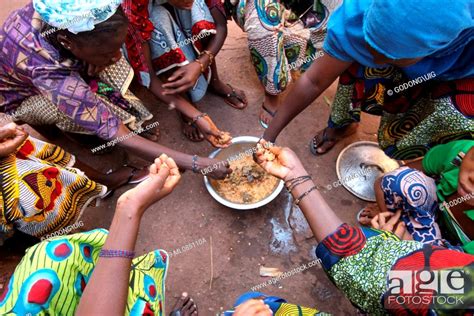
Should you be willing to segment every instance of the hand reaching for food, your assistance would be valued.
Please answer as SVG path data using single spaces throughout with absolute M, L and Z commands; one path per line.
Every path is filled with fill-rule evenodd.
M 258 164 L 269 173 L 281 179 L 285 180 L 291 179 L 306 174 L 305 170 L 297 156 L 291 149 L 278 147 L 274 146 L 270 146 L 270 143 L 262 139 L 261 139 L 257 145 L 257 149 L 255 159 Z
M 230 134 L 231 133 L 220 131 L 214 123 L 207 114 L 203 113 L 192 120 L 197 124 L 199 129 L 204 135 L 204 136 L 214 147 L 223 148 L 228 147 L 231 143 L 232 138 Z
M 232 169 L 227 161 L 221 161 L 216 159 L 206 158 L 199 158 L 197 161 L 198 169 L 199 167 L 200 172 L 214 179 L 223 179 L 232 173 Z
M 28 134 L 22 127 L 18 126 L 14 123 L 10 123 L 6 125 L 1 127 L 0 128 L 0 157 L 5 157 L 15 152 L 24 142 L 27 138 Z

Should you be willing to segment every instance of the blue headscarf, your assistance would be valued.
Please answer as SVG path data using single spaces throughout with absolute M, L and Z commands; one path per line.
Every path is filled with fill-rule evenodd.
M 389 0 L 345 0 L 341 6 L 332 15 L 328 23 L 328 34 L 324 44 L 324 50 L 334 57 L 346 61 L 355 61 L 367 67 L 382 67 L 373 62 L 373 58 L 367 48 L 367 44 L 387 57 L 394 59 L 424 57 L 423 60 L 414 65 L 403 69 L 408 77 L 416 77 L 434 71 L 438 80 L 449 80 L 470 77 L 474 77 L 474 19 L 474 5 L 472 0 L 403 0 L 399 1 Z
M 82 32 L 93 30 L 95 25 L 105 21 L 113 15 L 121 4 L 123 0 L 33 0 L 34 10 L 38 12 L 42 19 L 48 24 L 59 29 L 66 29 L 75 34 Z

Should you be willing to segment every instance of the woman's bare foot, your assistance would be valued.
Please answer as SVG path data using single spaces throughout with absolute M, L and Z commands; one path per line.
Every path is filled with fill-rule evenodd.
M 325 153 L 335 146 L 336 143 L 341 139 L 355 133 L 357 129 L 358 123 L 353 123 L 343 128 L 333 128 L 327 127 L 317 133 L 313 138 L 310 143 L 310 151 L 315 155 L 320 155 Z
M 358 215 L 358 220 L 361 225 L 366 226 L 370 226 L 371 224 L 371 220 L 377 215 L 381 212 L 377 204 L 376 203 L 372 203 L 370 204 L 369 204 L 363 209 L 361 211 Z
M 171 313 L 170 312 L 170 316 L 196 316 L 198 315 L 198 311 L 197 306 L 194 302 L 192 298 L 190 298 L 188 294 L 184 292 L 175 304 Z
M 210 89 L 213 93 L 219 96 L 223 97 L 225 102 L 234 108 L 241 110 L 247 107 L 248 103 L 245 92 L 242 90 L 233 88 L 230 84 L 224 84 L 221 80 L 217 78 L 213 78 L 211 82 Z
M 260 111 L 259 118 L 260 124 L 266 129 L 275 115 L 278 108 L 279 102 L 279 95 L 271 95 L 267 93 L 265 93 L 265 98 Z
M 191 119 L 187 118 L 180 114 L 182 122 L 182 130 L 184 135 L 190 140 L 194 142 L 200 142 L 204 140 L 205 139 L 204 135 L 200 132 L 196 125 L 190 124 L 192 121 Z

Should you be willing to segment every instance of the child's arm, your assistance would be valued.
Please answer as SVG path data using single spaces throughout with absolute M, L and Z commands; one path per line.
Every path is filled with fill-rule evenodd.
M 325 52 L 322 57 L 318 58 L 296 83 L 279 108 L 276 115 L 272 120 L 269 126 L 264 133 L 263 138 L 273 143 L 279 134 L 291 121 L 295 117 L 307 107 L 329 87 L 351 64 L 350 62 L 345 62 L 332 57 Z
M 210 51 L 215 57 L 222 47 L 224 43 L 227 36 L 227 19 L 219 9 L 214 6 L 210 11 L 215 23 L 216 27 L 216 34 L 211 37 L 206 49 Z
M 207 53 L 203 53 L 195 59 L 199 62 L 190 63 L 174 71 L 174 73 L 168 78 L 168 82 L 162 85 L 164 90 L 163 93 L 167 95 L 171 95 L 185 92 L 192 88 L 198 78 L 201 74 L 201 64 L 203 69 L 207 69 L 211 64 L 211 56 Z M 203 52 L 207 51 L 211 53 L 214 58 L 222 47 L 227 36 L 227 22 L 225 16 L 215 7 L 210 10 L 216 26 L 216 34 L 211 34 L 201 39 L 204 47 Z

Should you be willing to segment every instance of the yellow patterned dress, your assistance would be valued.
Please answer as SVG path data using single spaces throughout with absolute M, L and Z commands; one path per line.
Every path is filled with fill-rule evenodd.
M 93 272 L 99 253 L 105 242 L 108 232 L 103 229 L 96 229 L 91 231 L 60 237 L 51 238 L 28 249 L 22 260 L 16 269 L 4 291 L 0 296 L 0 315 L 74 315 L 83 292 Z M 165 291 L 165 282 L 168 265 L 168 254 L 161 250 L 156 250 L 136 258 L 132 262 L 126 311 L 126 315 L 163 315 L 164 311 Z
M 11 236 L 15 229 L 32 236 L 39 237 L 49 234 L 76 223 L 83 211 L 93 200 L 104 195 L 107 190 L 106 187 L 91 180 L 81 171 L 72 167 L 75 162 L 75 157 L 60 147 L 39 140 L 29 136 L 26 141 L 18 148 L 17 152 L 4 157 L 0 157 L 0 244 L 7 238 Z

